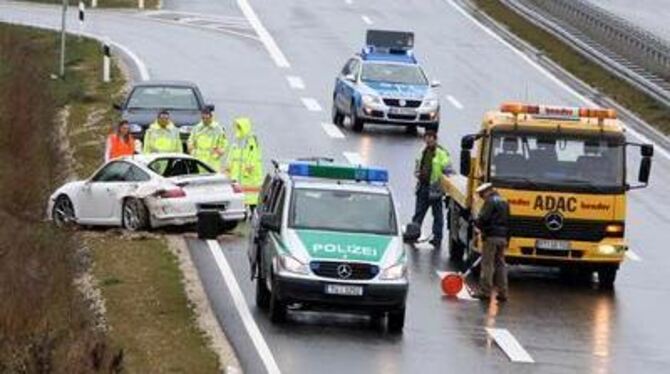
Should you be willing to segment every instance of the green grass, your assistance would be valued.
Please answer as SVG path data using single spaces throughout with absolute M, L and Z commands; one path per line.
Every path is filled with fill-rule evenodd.
M 475 4 L 483 11 L 497 21 L 504 25 L 512 32 L 546 54 L 550 58 L 578 78 L 637 114 L 648 123 L 666 134 L 670 134 L 670 111 L 660 103 L 614 75 L 609 73 L 598 65 L 589 61 L 574 49 L 549 33 L 536 26 L 507 7 L 497 0 L 474 0 Z
M 97 8 L 138 8 L 138 0 L 98 0 Z M 145 9 L 157 9 L 159 0 L 144 0 L 144 5 Z M 62 4 L 62 0 L 21 0 L 24 1 L 49 4 Z M 79 1 L 77 0 L 68 0 L 70 5 L 77 6 Z M 85 5 L 90 8 L 91 5 L 91 0 L 85 0 Z

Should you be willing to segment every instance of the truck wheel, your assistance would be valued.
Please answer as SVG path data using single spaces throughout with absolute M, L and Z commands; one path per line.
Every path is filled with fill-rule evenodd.
M 389 332 L 395 333 L 399 333 L 403 331 L 405 320 L 405 308 L 403 307 L 393 311 L 388 312 L 388 328 Z
M 286 320 L 286 316 L 287 310 L 287 306 L 279 297 L 279 286 L 275 283 L 272 290 L 270 294 L 269 309 L 270 320 L 274 323 L 280 323 Z
M 618 266 L 605 266 L 597 269 L 599 284 L 600 288 L 607 290 L 613 289 L 617 274 L 618 270 Z
M 338 125 L 336 126 L 341 126 L 343 125 L 345 116 L 344 115 L 337 107 L 337 106 L 333 101 L 332 110 L 332 118 L 333 124 Z

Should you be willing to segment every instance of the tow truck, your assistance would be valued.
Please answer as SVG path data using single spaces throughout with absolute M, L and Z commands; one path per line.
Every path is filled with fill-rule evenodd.
M 628 248 L 625 238 L 626 196 L 629 190 L 646 187 L 649 180 L 654 149 L 652 145 L 627 142 L 624 129 L 614 110 L 505 103 L 498 110 L 485 113 L 480 132 L 464 136 L 461 140 L 460 173 L 443 177 L 443 187 L 447 195 L 449 239 L 449 252 L 451 260 L 465 264 L 472 263 L 481 253 L 483 245 L 481 237 L 472 223 L 484 203 L 474 190 L 483 183 L 491 183 L 509 203 L 511 209 L 509 246 L 505 256 L 508 263 L 559 267 L 571 276 L 590 281 L 594 272 L 598 274 L 599 286 L 605 289 L 613 287 L 617 272 Z M 636 146 L 640 151 L 638 182 L 632 186 L 626 179 L 627 149 Z

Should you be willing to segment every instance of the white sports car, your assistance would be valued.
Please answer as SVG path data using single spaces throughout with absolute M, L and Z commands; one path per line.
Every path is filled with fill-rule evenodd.
M 215 210 L 219 212 L 223 223 L 222 227 L 224 231 L 233 229 L 238 223 L 246 218 L 246 210 L 244 204 L 244 195 L 239 185 L 224 175 L 216 174 L 209 166 L 190 156 L 182 154 L 151 154 L 147 155 L 137 155 L 110 160 L 100 168 L 87 180 L 70 182 L 59 188 L 49 199 L 47 214 L 57 225 L 72 223 L 89 225 L 120 226 L 133 231 L 169 225 L 179 225 L 196 223 L 199 210 Z

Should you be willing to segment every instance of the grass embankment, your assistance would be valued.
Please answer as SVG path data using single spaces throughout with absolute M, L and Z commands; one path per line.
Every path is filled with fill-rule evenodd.
M 87 233 L 59 230 L 42 221 L 47 197 L 72 171 L 80 177 L 89 176 L 101 163 L 104 139 L 116 114 L 109 105 L 120 97 L 124 82 L 117 67 L 112 71 L 113 83 L 101 83 L 100 44 L 89 40 L 68 39 L 67 69 L 65 81 L 48 79 L 56 69 L 58 39 L 54 33 L 0 24 L 0 130 L 4 135 L 0 140 L 0 215 L 0 301 L 0 372 L 105 372 L 119 367 L 128 372 L 217 372 L 218 363 L 215 354 L 207 348 L 207 340 L 196 327 L 194 313 L 186 298 L 178 265 L 163 238 L 157 237 L 135 240 L 123 237 L 118 230 Z M 95 328 L 98 322 L 84 297 L 73 285 L 73 281 L 80 273 L 87 258 L 93 258 L 93 275 L 97 279 L 106 307 L 107 329 Z M 59 115 L 67 123 L 66 137 L 70 147 L 64 149 L 55 129 Z
M 138 8 L 138 0 L 97 0 L 97 8 Z M 145 9 L 157 9 L 159 4 L 159 0 L 144 0 L 144 5 Z M 51 4 L 56 4 L 61 5 L 63 0 L 21 0 L 24 1 Z M 73 6 L 77 6 L 79 2 L 78 0 L 68 0 L 68 3 Z M 91 0 L 85 0 L 84 2 L 87 7 L 91 7 Z
M 472 0 L 480 9 L 497 21 L 505 26 L 513 33 L 543 52 L 550 58 L 578 78 L 637 114 L 648 123 L 666 134 L 670 134 L 670 111 L 652 98 L 641 92 L 631 85 L 606 71 L 598 65 L 589 61 L 574 49 L 549 33 L 531 23 L 497 0 Z

